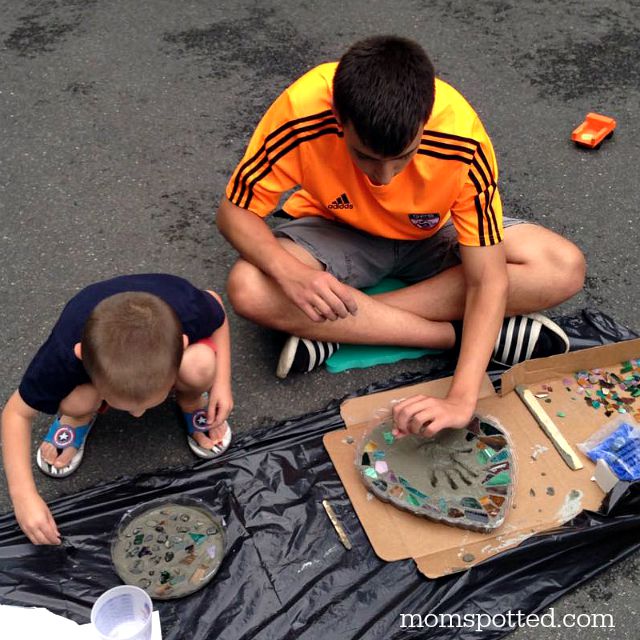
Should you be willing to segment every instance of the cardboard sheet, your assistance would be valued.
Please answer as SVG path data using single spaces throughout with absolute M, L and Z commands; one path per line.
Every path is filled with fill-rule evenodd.
M 583 509 L 597 510 L 605 495 L 592 479 L 594 465 L 575 446 L 608 421 L 603 412 L 596 411 L 575 394 L 566 389 L 563 380 L 577 370 L 619 366 L 619 362 L 640 356 L 640 339 L 524 363 L 509 370 L 503 377 L 503 396 L 496 396 L 488 378 L 484 382 L 477 412 L 499 420 L 512 442 L 517 476 L 513 505 L 504 525 L 491 534 L 471 532 L 430 521 L 399 510 L 378 500 L 367 492 L 355 467 L 355 458 L 358 445 L 370 428 L 369 423 L 376 411 L 389 407 L 391 401 L 419 393 L 444 398 L 452 380 L 445 379 L 348 400 L 340 408 L 347 429 L 325 434 L 324 443 L 377 556 L 388 561 L 413 558 L 421 572 L 432 578 L 463 570 L 518 544 L 534 534 L 553 529 L 570 520 Z M 570 470 L 513 390 L 516 384 L 524 384 L 538 392 L 542 383 L 553 389 L 543 407 L 584 462 L 584 468 L 576 471 Z M 565 413 L 566 417 L 556 417 L 558 412 Z

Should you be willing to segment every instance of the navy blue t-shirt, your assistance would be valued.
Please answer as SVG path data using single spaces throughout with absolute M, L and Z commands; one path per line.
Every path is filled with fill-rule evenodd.
M 144 292 L 156 295 L 173 308 L 182 324 L 183 333 L 187 335 L 190 344 L 211 335 L 223 324 L 225 317 L 224 309 L 213 296 L 195 287 L 183 278 L 166 274 L 141 274 L 122 276 L 90 285 L 81 291 L 68 302 L 47 340 L 38 351 L 28 367 L 19 387 L 19 393 L 26 404 L 42 413 L 55 414 L 58 410 L 61 401 L 79 385 L 91 382 L 80 360 L 76 358 L 73 348 L 81 339 L 86 321 L 95 307 L 103 300 L 115 294 L 126 292 Z

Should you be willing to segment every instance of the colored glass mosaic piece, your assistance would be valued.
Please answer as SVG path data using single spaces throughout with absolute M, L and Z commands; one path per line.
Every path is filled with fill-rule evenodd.
M 495 456 L 488 461 L 492 464 L 508 460 L 510 454 L 509 451 L 502 451 L 498 453 Z
M 413 487 L 407 487 L 407 490 L 418 497 L 423 499 L 427 499 L 429 497 L 428 496 L 417 489 Z
M 484 464 L 488 462 L 492 459 L 496 452 L 489 447 L 486 447 L 482 450 L 478 451 L 477 456 L 478 460 L 480 464 Z
M 420 506 L 421 502 L 412 494 L 411 493 L 407 493 L 406 495 L 406 499 L 409 504 L 416 506 Z
M 374 467 L 377 473 L 382 474 L 387 473 L 388 471 L 388 466 L 386 462 L 382 460 L 378 460 L 377 462 L 376 460 Z
M 481 509 L 482 505 L 474 498 L 468 497 L 464 497 L 459 503 L 464 507 L 474 509 Z
M 377 445 L 374 443 L 376 442 L 368 441 L 364 448 L 364 451 L 368 453 L 372 453 L 378 449 Z
M 391 431 L 387 431 L 383 432 L 383 437 L 386 444 L 391 444 L 393 443 L 395 439 Z
M 388 492 L 390 496 L 400 499 L 404 496 L 405 492 L 403 488 L 397 485 L 395 485 L 390 488 Z
M 376 472 L 372 467 L 368 467 L 364 472 L 367 476 L 373 479 L 377 479 L 378 478 L 378 474 Z
M 510 474 L 506 472 L 502 472 L 490 478 L 485 484 L 486 486 L 491 487 L 499 485 L 505 485 L 511 483 L 511 479 Z
M 190 537 L 195 543 L 197 545 L 201 544 L 206 538 L 206 535 L 204 534 L 190 532 L 189 535 Z
M 386 492 L 388 484 L 383 480 L 379 479 L 373 481 L 374 486 L 375 486 L 381 490 Z

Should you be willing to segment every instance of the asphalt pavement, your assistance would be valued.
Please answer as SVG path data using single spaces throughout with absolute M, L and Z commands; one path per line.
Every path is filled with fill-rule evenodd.
M 585 307 L 597 307 L 637 332 L 640 295 L 638 233 L 635 228 L 640 141 L 637 124 L 640 105 L 640 15 L 635 0 L 565 1 L 366 0 L 310 2 L 303 0 L 255 1 L 159 0 L 1 0 L 0 5 L 0 319 L 2 325 L 0 403 L 14 391 L 24 369 L 70 297 L 88 283 L 123 273 L 166 271 L 181 275 L 200 286 L 223 292 L 226 274 L 237 256 L 215 229 L 216 205 L 259 117 L 284 87 L 312 66 L 336 58 L 357 38 L 376 33 L 394 33 L 418 40 L 430 54 L 439 75 L 460 90 L 478 111 L 494 143 L 500 168 L 500 187 L 506 214 L 538 221 L 576 242 L 587 255 L 589 270 L 585 290 L 557 311 L 569 312 Z M 281 338 L 231 314 L 235 408 L 231 422 L 240 431 L 319 409 L 348 393 L 403 372 L 439 368 L 443 363 L 424 359 L 334 375 L 324 371 L 280 381 L 273 375 Z M 46 500 L 128 474 L 193 463 L 173 405 L 167 403 L 137 421 L 114 411 L 96 425 L 80 472 L 58 482 L 36 475 Z M 640 555 L 610 569 L 554 604 L 558 613 L 613 613 L 616 629 L 573 629 L 576 638 L 637 638 Z M 597 152 L 579 151 L 568 137 L 589 110 L 612 115 L 619 121 L 616 135 Z M 512 634 L 515 639 L 564 637 L 566 629 L 523 629 Z M 5 486 L 0 484 L 0 511 L 10 508 Z M 46 430 L 43 417 L 34 424 L 36 437 Z

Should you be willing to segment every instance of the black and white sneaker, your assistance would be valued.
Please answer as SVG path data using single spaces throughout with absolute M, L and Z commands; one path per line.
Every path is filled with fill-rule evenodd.
M 284 379 L 291 372 L 309 372 L 323 364 L 330 356 L 338 350 L 340 345 L 337 343 L 306 339 L 291 335 L 287 340 L 281 352 L 276 373 L 277 377 Z
M 534 358 L 540 358 L 569 352 L 570 345 L 568 336 L 558 325 L 548 318 L 537 313 L 523 315 L 514 316 L 505 319 L 495 344 L 492 361 L 500 365 L 508 367 L 523 361 Z

